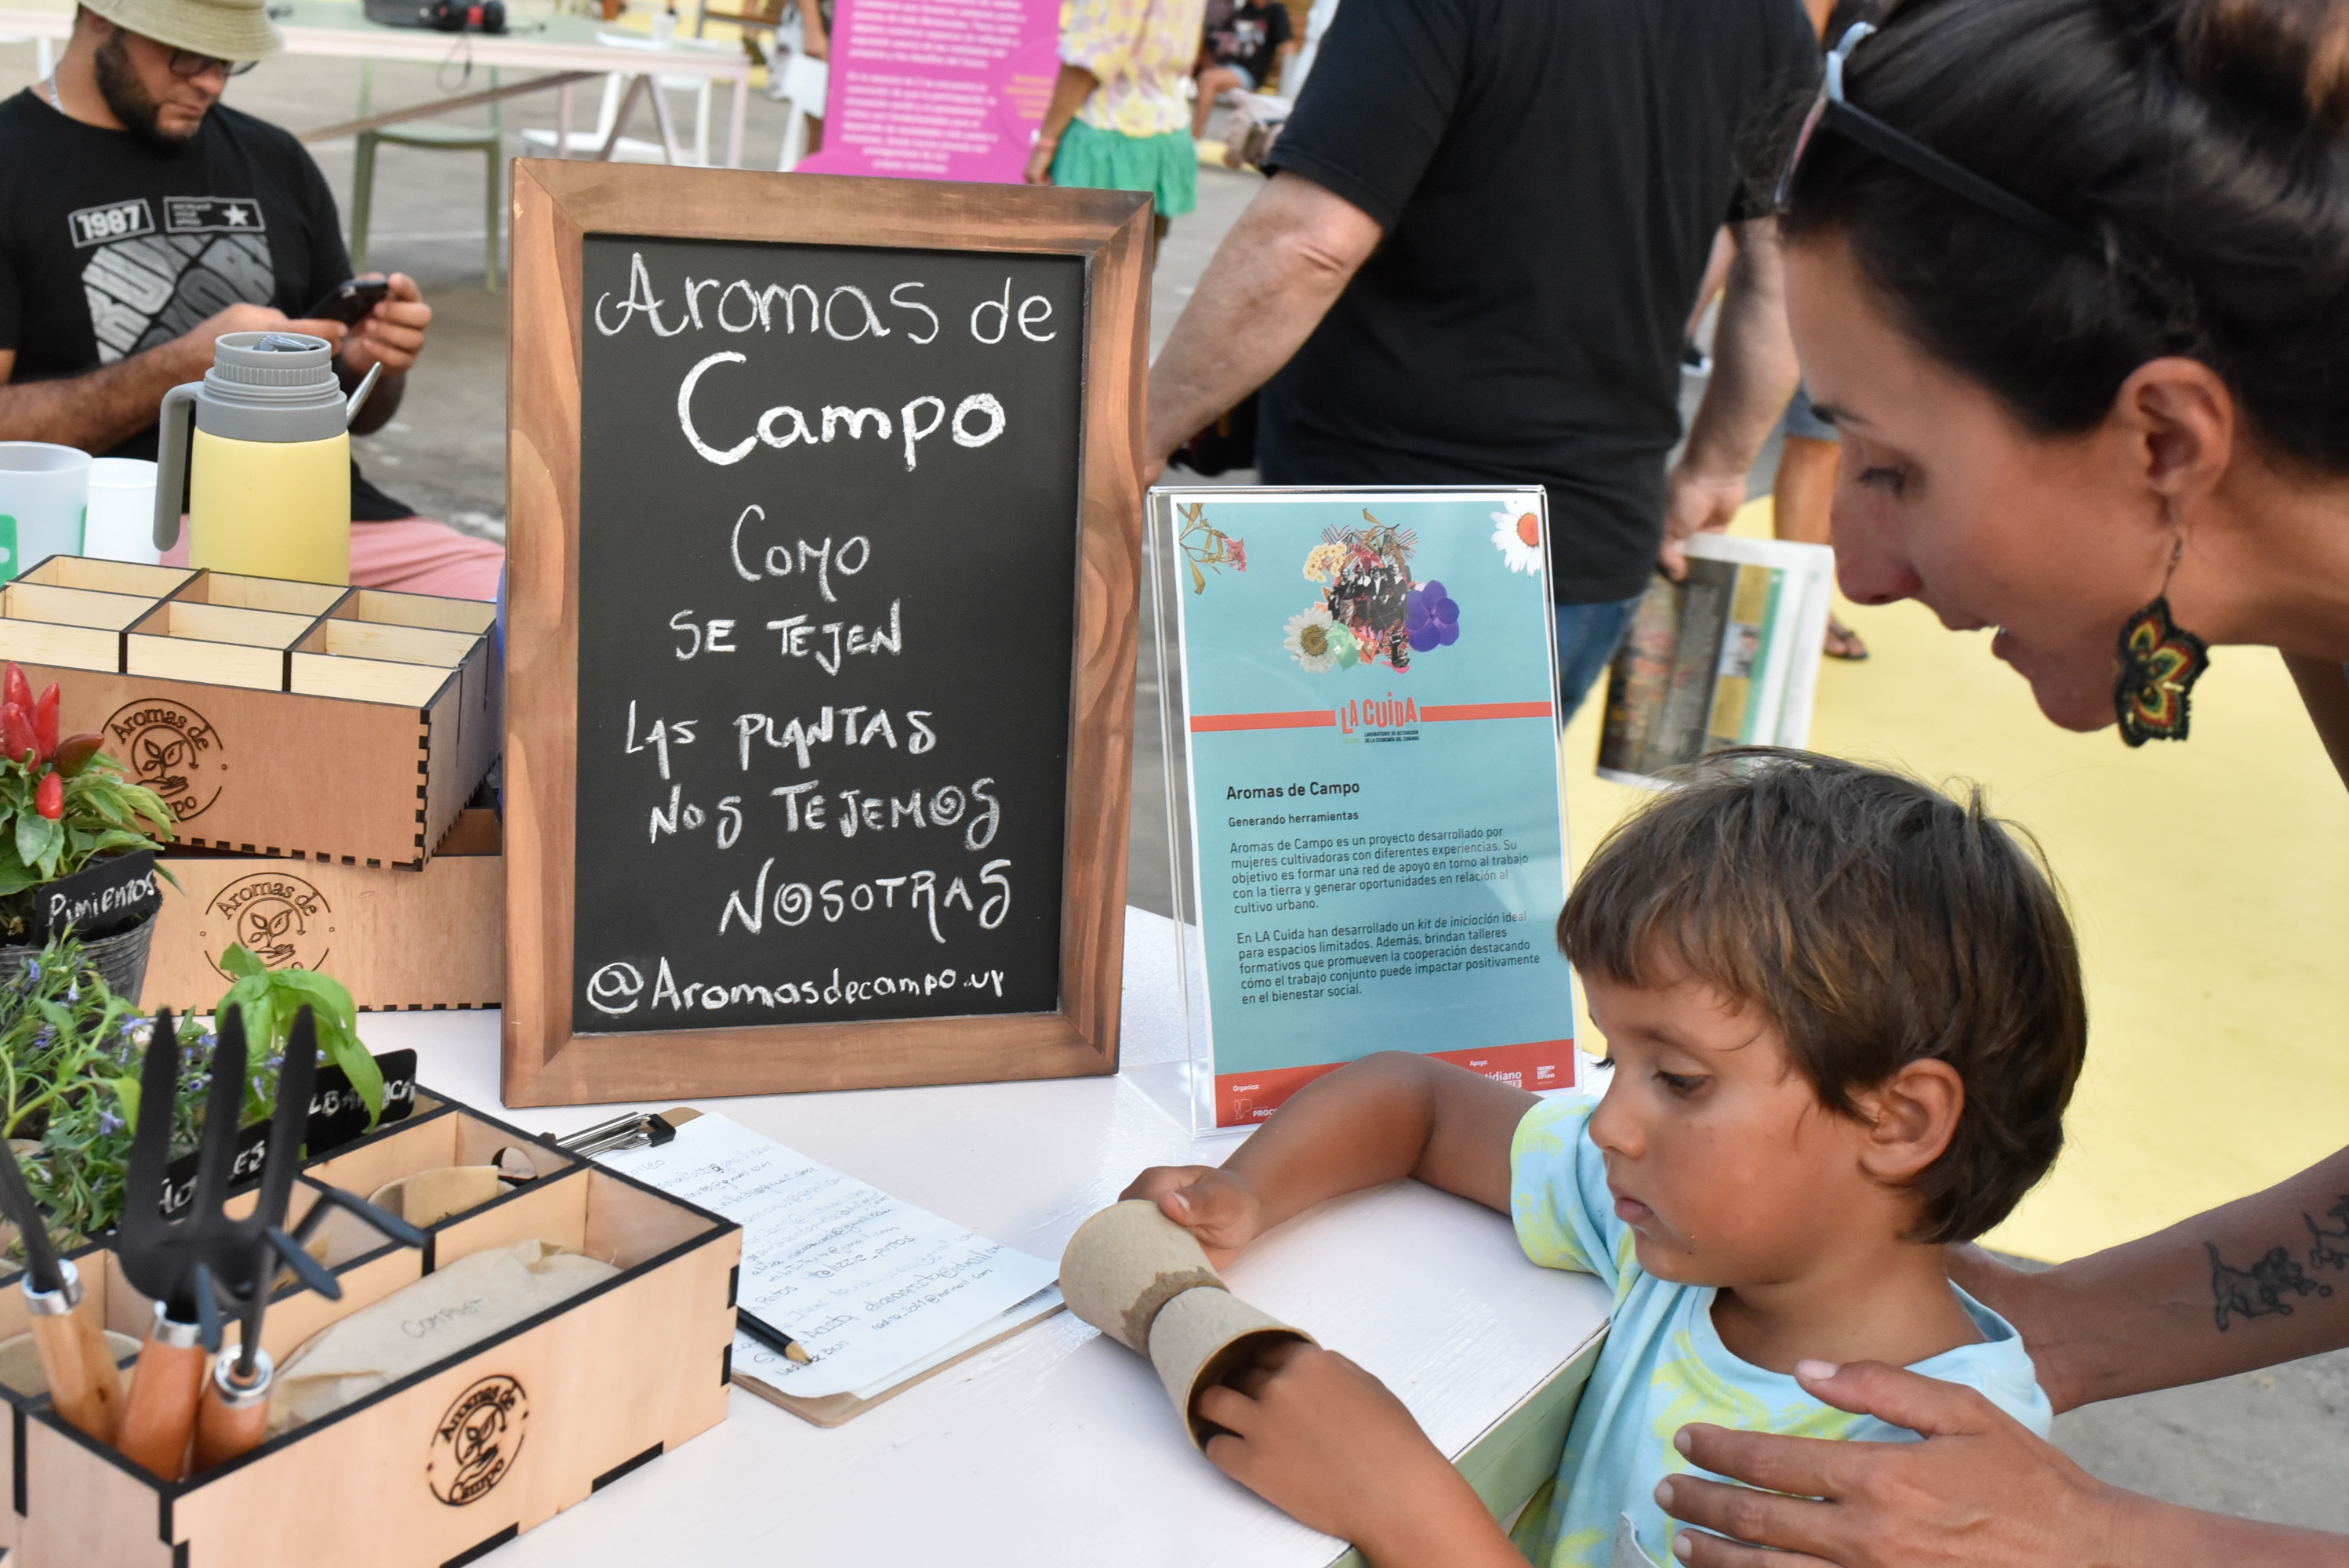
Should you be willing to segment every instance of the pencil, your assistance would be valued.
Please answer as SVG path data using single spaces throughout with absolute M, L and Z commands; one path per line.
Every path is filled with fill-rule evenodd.
M 747 1310 L 738 1307 L 738 1328 L 797 1364 L 805 1365 L 812 1363 L 812 1358 L 807 1351 L 789 1335 L 761 1319 Z

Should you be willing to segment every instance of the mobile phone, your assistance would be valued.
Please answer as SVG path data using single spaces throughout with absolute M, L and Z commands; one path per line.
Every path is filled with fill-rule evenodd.
M 382 279 L 365 280 L 352 279 L 343 283 L 302 314 L 301 319 L 334 320 L 352 326 L 363 320 L 377 304 L 388 294 L 388 282 Z

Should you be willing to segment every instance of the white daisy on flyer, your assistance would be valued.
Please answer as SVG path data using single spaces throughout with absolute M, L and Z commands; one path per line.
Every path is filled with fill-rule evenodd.
M 1340 634 L 1326 604 L 1318 604 L 1291 617 L 1285 627 L 1284 646 L 1301 667 L 1310 673 L 1327 673 L 1338 667 L 1341 657 L 1336 642 Z
M 1492 541 L 1512 572 L 1539 576 L 1543 568 L 1544 552 L 1539 513 L 1528 508 L 1498 510 L 1490 514 L 1495 524 Z

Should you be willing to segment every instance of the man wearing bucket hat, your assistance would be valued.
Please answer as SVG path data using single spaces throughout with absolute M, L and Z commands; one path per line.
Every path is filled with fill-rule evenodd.
M 330 340 L 347 388 L 379 363 L 384 372 L 353 433 L 378 429 L 396 411 L 432 315 L 412 279 L 393 273 L 387 297 L 356 325 L 294 317 L 350 275 L 334 199 L 315 162 L 291 134 L 219 102 L 229 79 L 282 47 L 262 0 L 86 0 L 53 77 L 0 104 L 0 439 L 47 441 L 117 457 L 153 458 L 159 402 L 171 386 L 202 377 L 222 334 L 281 326 Z M 370 483 L 352 467 L 352 577 L 366 585 L 487 598 L 494 595 L 503 552 L 423 517 Z

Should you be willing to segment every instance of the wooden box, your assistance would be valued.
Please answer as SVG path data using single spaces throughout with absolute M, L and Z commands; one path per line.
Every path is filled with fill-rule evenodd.
M 294 1212 L 305 1212 L 319 1180 L 366 1194 L 389 1180 L 441 1165 L 487 1163 L 504 1147 L 523 1150 L 539 1179 L 429 1227 L 423 1252 L 392 1243 L 342 1212 L 332 1216 L 328 1263 L 346 1293 L 333 1303 L 297 1284 L 280 1288 L 264 1326 L 264 1344 L 280 1363 L 314 1332 L 460 1256 L 534 1237 L 618 1264 L 620 1274 L 329 1415 L 276 1436 L 239 1459 L 182 1481 L 166 1483 L 58 1419 L 46 1398 L 4 1391 L 15 1507 L 0 1514 L 12 1568 L 439 1568 L 472 1560 L 725 1418 L 740 1231 L 730 1222 L 419 1089 L 414 1117 L 307 1166 Z M 151 1309 L 101 1248 L 78 1260 L 90 1300 L 109 1328 L 142 1336 Z M 0 1337 L 25 1331 L 22 1292 L 0 1289 Z
M 160 858 L 180 885 L 159 880 L 160 897 L 141 1006 L 211 1011 L 232 982 L 216 961 L 231 942 L 241 942 L 274 967 L 298 966 L 330 975 L 347 986 L 363 1010 L 496 1007 L 503 996 L 504 864 L 496 814 L 484 808 L 463 811 L 430 861 L 420 868 L 303 864 L 211 851 L 176 851 Z
M 0 655 L 23 663 L 36 689 L 54 679 L 64 688 L 63 731 L 102 730 L 108 751 L 172 808 L 181 845 L 363 866 L 422 866 L 495 760 L 502 744 L 500 680 L 490 645 L 496 608 L 486 603 L 53 556 L 0 592 Z

